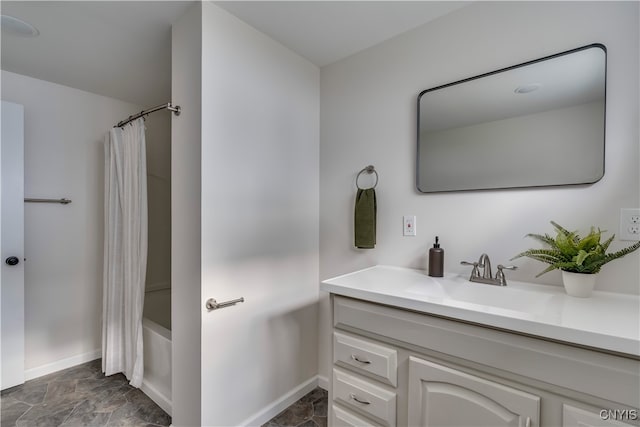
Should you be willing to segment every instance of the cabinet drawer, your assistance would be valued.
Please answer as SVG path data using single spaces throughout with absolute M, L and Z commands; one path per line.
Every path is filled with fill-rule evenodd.
M 396 423 L 396 394 L 375 385 L 368 381 L 353 376 L 334 368 L 333 373 L 333 400 L 370 417 L 377 422 L 385 426 L 393 427 Z
M 612 418 L 616 417 L 623 419 L 634 420 L 638 418 L 638 414 L 637 410 L 630 410 L 626 412 L 614 412 L 610 413 L 605 410 L 600 414 L 601 409 L 594 408 L 593 412 L 587 411 L 567 404 L 563 404 L 563 427 L 632 427 L 632 425 Z
M 372 377 L 382 382 L 397 387 L 397 351 L 391 348 L 365 340 L 347 335 L 338 332 L 334 332 L 334 337 L 333 358 L 334 363 L 348 368 Z
M 349 411 L 342 409 L 333 404 L 332 411 L 332 421 L 330 425 L 334 427 L 375 427 L 372 423 L 354 414 Z

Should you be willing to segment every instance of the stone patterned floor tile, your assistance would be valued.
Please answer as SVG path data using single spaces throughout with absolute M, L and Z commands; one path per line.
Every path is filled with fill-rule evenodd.
M 24 385 L 15 387 L 2 391 L 1 397 L 11 397 L 19 401 L 32 405 L 42 403 L 46 394 L 48 385 L 46 383 L 38 384 L 29 384 L 25 383 Z
M 327 427 L 328 423 L 327 417 L 325 416 L 315 416 L 312 418 L 318 426 L 319 427 Z
M 89 398 L 95 405 L 97 412 L 113 412 L 124 405 L 128 402 L 125 395 L 130 389 L 123 387 L 119 388 L 111 389 Z
M 296 426 L 313 416 L 313 408 L 311 403 L 298 401 L 274 418 L 274 422 L 282 426 Z
M 110 423 L 113 423 L 121 419 L 128 418 L 133 418 L 135 414 L 138 409 L 135 405 L 128 401 L 111 413 L 111 418 Z
M 171 422 L 171 418 L 164 411 L 139 389 L 133 389 L 124 396 L 129 402 L 137 408 L 136 412 L 134 414 L 135 417 L 147 423 L 159 425 L 169 425 Z
M 106 377 L 101 372 L 101 361 L 97 360 L 32 380 L 20 386 L 3 391 L 1 395 L 2 412 L 0 422 L 3 427 L 80 427 L 91 426 L 162 427 L 171 425 L 171 417 L 139 390 L 129 385 L 124 375 L 118 374 Z
M 320 388 L 316 388 L 265 424 L 261 427 L 327 427 L 327 410 L 328 392 Z
M 323 417 L 327 417 L 328 413 L 328 398 L 329 397 L 325 396 L 323 397 L 318 399 L 313 402 L 313 415 L 316 416 Z
M 172 418 L 139 390 L 129 385 L 125 377 L 121 374 L 104 377 L 101 373 L 101 360 L 92 362 L 32 380 L 23 385 L 6 390 L 1 393 L 2 412 L 0 422 L 3 427 L 74 427 L 96 426 L 107 427 L 154 427 L 169 426 Z M 327 419 L 328 393 L 320 388 L 316 388 L 268 422 L 262 427 L 327 427 Z
M 73 410 L 75 406 L 69 404 L 61 407 L 48 408 L 43 405 L 38 405 L 34 406 L 16 421 L 16 427 L 49 427 L 61 425 Z
M 60 381 L 53 381 L 48 384 L 47 391 L 44 398 L 44 402 L 50 402 L 48 401 L 59 400 L 63 396 L 74 394 L 76 391 L 77 380 L 62 380 Z
M 89 391 L 96 394 L 109 389 L 113 388 L 117 388 L 128 383 L 124 375 L 120 374 L 116 374 L 107 377 L 95 378 L 78 379 L 77 382 L 76 391 Z
M 98 412 L 95 404 L 89 400 L 84 400 L 76 405 L 74 409 L 64 421 L 62 425 L 65 426 L 106 426 L 111 414 L 103 412 Z
M 32 406 L 28 404 L 14 399 L 10 397 L 1 397 L 0 425 L 5 426 L 12 426 L 16 424 L 17 419 L 27 412 Z
M 313 402 L 318 400 L 319 399 L 324 399 L 328 398 L 328 392 L 320 387 L 316 387 L 316 388 L 300 399 L 300 401 L 309 402 Z
M 157 425 L 148 423 L 135 417 L 126 417 L 115 421 L 111 421 L 108 423 L 108 427 L 158 427 Z

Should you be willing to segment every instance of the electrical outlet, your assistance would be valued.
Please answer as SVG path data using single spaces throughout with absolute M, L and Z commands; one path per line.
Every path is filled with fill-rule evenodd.
M 406 236 L 416 236 L 416 217 L 414 216 L 403 216 L 403 235 Z
M 619 240 L 640 241 L 640 209 L 626 208 L 622 208 L 620 212 Z

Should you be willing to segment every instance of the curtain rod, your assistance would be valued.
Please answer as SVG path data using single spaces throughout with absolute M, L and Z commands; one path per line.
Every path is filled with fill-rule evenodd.
M 173 112 L 177 116 L 179 116 L 181 112 L 181 106 L 175 106 L 170 103 L 166 104 L 162 104 L 147 110 L 142 111 L 139 113 L 128 117 L 128 118 L 117 123 L 114 127 L 121 127 L 132 121 L 149 114 L 160 110 L 167 109 Z

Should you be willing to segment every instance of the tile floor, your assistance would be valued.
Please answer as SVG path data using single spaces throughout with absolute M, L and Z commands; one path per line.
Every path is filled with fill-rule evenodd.
M 0 422 L 1 427 L 26 427 L 91 426 L 146 427 L 169 426 L 171 422 L 171 417 L 139 390 L 130 386 L 122 374 L 105 377 L 101 372 L 101 360 L 94 361 L 32 380 L 22 385 L 2 391 L 0 398 L 1 407 Z M 316 388 L 267 423 L 262 427 L 327 427 L 327 391 Z
M 328 396 L 328 392 L 320 388 L 316 388 L 261 427 L 327 427 L 327 422 Z
M 106 377 L 101 372 L 101 359 L 94 361 L 29 381 L 22 385 L 2 391 L 0 424 L 4 427 L 105 426 L 169 426 L 172 418 L 139 390 L 129 385 L 124 375 L 118 374 Z

